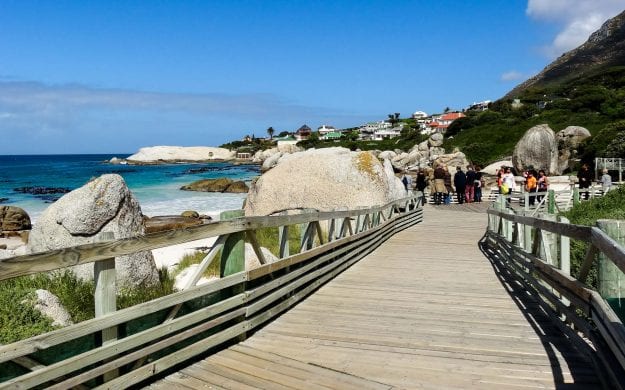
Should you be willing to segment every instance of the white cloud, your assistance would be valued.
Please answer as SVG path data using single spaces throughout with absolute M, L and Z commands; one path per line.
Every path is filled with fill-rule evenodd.
M 506 72 L 501 75 L 500 80 L 504 82 L 516 81 L 521 79 L 525 77 L 523 74 L 515 70 L 511 70 L 511 71 Z
M 526 14 L 534 19 L 557 23 L 561 29 L 551 44 L 542 48 L 545 54 L 552 59 L 584 43 L 592 32 L 596 31 L 606 20 L 625 10 L 625 0 L 528 0 Z

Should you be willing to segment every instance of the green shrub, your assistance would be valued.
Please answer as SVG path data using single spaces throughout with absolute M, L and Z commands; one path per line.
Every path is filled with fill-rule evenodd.
M 0 343 L 9 343 L 54 330 L 51 319 L 43 315 L 32 307 L 31 301 L 35 298 L 35 289 L 45 289 L 56 295 L 69 314 L 73 322 L 77 323 L 94 318 L 95 308 L 94 297 L 95 285 L 93 281 L 84 281 L 76 277 L 74 273 L 68 270 L 51 273 L 50 275 L 40 274 L 9 279 L 0 282 Z M 118 293 L 117 306 L 120 309 L 167 295 L 173 293 L 173 280 L 163 269 L 160 273 L 161 285 L 149 287 L 141 286 Z
M 582 202 L 563 214 L 566 217 L 574 224 L 590 226 L 595 226 L 598 219 L 625 219 L 625 187 L 622 186 L 611 191 L 603 197 Z M 572 240 L 571 245 L 571 271 L 572 275 L 577 276 L 582 263 L 588 249 L 588 245 L 584 242 Z M 586 283 L 596 289 L 597 286 L 596 262 L 592 268 Z

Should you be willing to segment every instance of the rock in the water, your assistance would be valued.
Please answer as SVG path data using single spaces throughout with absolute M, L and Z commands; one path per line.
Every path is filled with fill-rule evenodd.
M 198 217 L 197 218 L 184 216 L 157 216 L 145 219 L 145 231 L 147 234 L 170 230 L 184 228 L 204 224 L 203 220 Z
M 182 218 L 183 217 L 198 218 L 199 218 L 199 213 L 196 211 L 190 210 L 188 210 L 181 213 Z
M 249 190 L 249 188 L 245 182 L 241 181 L 235 181 L 229 185 L 224 192 L 227 193 L 247 193 Z
M 101 233 L 113 233 L 115 239 L 133 237 L 144 233 L 143 217 L 139 203 L 130 191 L 121 176 L 114 174 L 106 174 L 65 195 L 45 210 L 39 218 L 30 235 L 28 247 L 31 252 L 38 252 L 97 242 Z M 117 284 L 119 288 L 153 285 L 160 282 L 151 251 L 146 251 L 116 258 Z M 93 263 L 71 267 L 80 279 L 93 279 Z
M 132 155 L 126 159 L 129 163 L 140 164 L 153 164 L 161 162 L 171 162 L 188 161 L 192 162 L 218 160 L 233 160 L 236 153 L 224 148 L 206 147 L 197 146 L 195 147 L 169 146 L 154 146 L 150 147 L 141 148 L 137 153 Z
M 22 209 L 18 207 L 10 206 L 0 206 L 0 231 L 16 231 L 27 230 L 31 229 L 31 221 L 29 215 Z
M 26 303 L 31 303 L 35 309 L 39 311 L 43 315 L 53 320 L 52 325 L 62 327 L 68 326 L 73 324 L 71 317 L 57 296 L 46 290 L 39 289 L 35 291 L 35 299 L 31 302 L 23 302 Z
M 212 192 L 244 193 L 247 192 L 248 188 L 244 182 L 240 181 L 234 181 L 228 178 L 219 178 L 217 179 L 204 179 L 196 181 L 188 185 L 181 187 L 181 190 L 189 191 Z
M 554 131 L 546 124 L 542 124 L 530 128 L 515 146 L 512 158 L 513 165 L 517 172 L 522 172 L 532 166 L 535 170 L 544 169 L 548 175 L 560 174 L 558 164 L 558 151 Z
M 283 210 L 300 209 L 314 209 L 327 211 L 337 209 L 368 207 L 385 204 L 392 200 L 405 196 L 405 191 L 400 180 L 394 176 L 390 162 L 384 165 L 370 152 L 351 152 L 345 148 L 326 148 L 285 155 L 277 166 L 265 173 L 251 186 L 245 206 L 246 215 L 269 215 Z
M 4 203 L 10 200 L 9 199 L 9 198 L 4 197 L 0 197 L 0 203 Z
M 558 147 L 558 161 L 559 171 L 562 172 L 569 168 L 569 161 L 577 157 L 577 149 L 583 141 L 591 136 L 590 132 L 585 128 L 578 126 L 568 126 L 568 127 L 556 133 L 556 139 Z

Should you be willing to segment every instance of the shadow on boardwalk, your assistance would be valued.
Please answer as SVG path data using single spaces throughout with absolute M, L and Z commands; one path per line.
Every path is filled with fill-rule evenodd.
M 534 295 L 534 290 L 522 281 L 503 264 L 500 255 L 487 245 L 484 237 L 478 245 L 483 254 L 490 261 L 495 274 L 510 297 L 539 337 L 552 368 L 554 383 L 557 389 L 586 388 L 603 388 L 596 375 L 598 369 L 589 357 L 593 350 L 571 329 L 558 321 L 554 321 L 540 306 L 539 298 Z M 564 372 L 567 369 L 574 383 L 566 383 Z

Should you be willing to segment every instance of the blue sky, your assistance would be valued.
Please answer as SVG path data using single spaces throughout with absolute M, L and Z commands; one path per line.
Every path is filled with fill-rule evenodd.
M 475 101 L 499 98 L 524 79 L 536 73 L 558 55 L 584 42 L 604 21 L 625 9 L 625 0 L 526 0 L 298 1 L 0 1 L 0 113 L 1 154 L 74 153 L 131 153 L 146 145 L 216 145 L 248 135 L 265 136 L 267 127 L 292 131 L 305 123 L 314 128 L 325 123 L 343 128 L 385 118 L 387 113 L 400 112 L 404 117 L 417 110 L 440 112 L 446 107 L 460 109 Z

